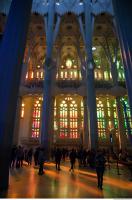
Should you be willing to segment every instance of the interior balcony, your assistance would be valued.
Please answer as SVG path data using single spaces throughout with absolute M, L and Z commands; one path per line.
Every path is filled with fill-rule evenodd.
M 32 147 L 40 145 L 39 140 L 39 138 L 27 137 L 21 137 L 20 139 L 20 143 L 25 146 Z
M 71 87 L 76 88 L 80 87 L 82 84 L 82 80 L 66 80 L 58 79 L 60 80 L 56 80 L 56 83 L 58 87 L 63 88 Z
M 25 86 L 29 88 L 33 88 L 35 87 L 39 88 L 43 88 L 43 79 L 37 79 L 33 78 L 35 79 L 30 79 L 29 81 L 29 79 L 25 81 L 24 86 Z

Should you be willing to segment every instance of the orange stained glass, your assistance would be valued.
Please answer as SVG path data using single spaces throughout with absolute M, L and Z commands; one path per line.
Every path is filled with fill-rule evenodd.
M 22 103 L 21 108 L 21 118 L 25 118 L 24 117 L 25 105 L 23 101 Z
M 32 137 L 34 138 L 38 138 L 39 137 L 40 129 L 40 117 L 41 113 L 40 115 L 41 111 L 41 104 L 39 99 L 37 100 L 35 100 L 33 111 L 33 115 L 32 128 Z
M 31 75 L 31 79 L 35 78 L 34 77 L 34 72 L 32 70 Z

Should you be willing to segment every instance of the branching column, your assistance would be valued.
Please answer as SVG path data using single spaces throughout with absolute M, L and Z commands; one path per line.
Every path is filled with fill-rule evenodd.
M 117 0 L 113 0 L 114 11 L 115 13 L 115 17 L 117 28 L 121 50 L 123 60 L 124 68 L 125 72 L 126 84 L 128 91 L 129 103 L 130 105 L 131 115 L 132 117 L 132 39 L 131 35 L 132 31 L 132 22 L 130 19 L 132 16 L 131 8 L 132 2 L 128 0 L 121 0 L 123 1 Z
M 50 150 L 53 144 L 54 136 L 54 107 L 55 97 L 52 96 L 51 98 L 51 102 L 50 115 L 50 121 L 49 132 L 50 142 L 51 140 L 50 145 Z
M 87 0 L 85 0 L 85 40 L 86 44 L 85 45 L 86 49 L 87 63 L 87 73 L 86 77 L 87 85 L 87 97 L 88 115 L 88 124 L 90 136 L 91 148 L 92 148 L 96 149 L 97 147 L 98 138 L 97 129 L 97 121 L 96 104 L 96 98 L 94 80 L 94 69 L 93 60 L 92 49 L 92 45 L 93 23 L 92 25 L 93 19 L 91 18 L 93 18 L 91 6 L 91 1 Z
M 45 74 L 44 75 L 45 79 L 44 77 L 43 95 L 43 99 L 42 116 L 42 121 L 41 138 L 41 143 L 44 147 L 46 150 L 47 155 L 49 151 L 50 139 L 49 132 L 50 120 L 49 122 L 50 116 L 51 98 L 51 80 L 52 62 L 51 55 L 52 57 L 53 41 L 53 32 L 54 20 L 55 4 L 53 0 L 50 0 L 49 3 L 49 8 L 47 20 L 47 25 L 45 22 L 46 30 L 47 30 L 46 35 L 46 59 L 44 69 Z
M 45 21 L 46 39 L 46 59 L 44 68 L 45 74 L 44 84 L 43 91 L 43 98 L 42 117 L 41 138 L 41 143 L 44 147 L 46 151 L 47 160 L 48 158 L 49 160 L 50 145 L 51 141 L 50 141 L 52 137 L 50 136 L 51 132 L 50 133 L 51 121 L 51 114 L 53 115 L 53 113 L 51 113 L 51 107 L 52 107 L 51 102 L 52 96 L 51 98 L 52 82 L 52 77 L 53 77 L 52 73 L 53 69 L 52 71 L 53 66 L 52 57 L 53 44 L 57 36 L 58 30 L 59 30 L 60 18 L 61 17 L 57 16 L 57 21 L 54 30 L 54 26 L 55 8 L 55 2 L 54 0 L 50 0 L 49 3 L 48 15 L 49 16 L 45 17 Z
M 15 117 L 19 87 L 21 75 L 23 56 L 24 58 L 24 52 L 26 43 L 26 39 L 29 22 L 31 8 L 32 4 L 32 0 L 13 0 L 11 4 L 10 11 L 8 17 L 4 34 L 0 50 L 0 109 L 1 113 L 0 118 L 0 189 L 7 189 L 8 187 L 9 168 L 10 160 L 11 145 L 12 145 L 14 125 L 15 121 Z
M 19 132 L 20 124 L 21 112 L 22 98 L 23 97 L 19 96 L 17 101 L 16 114 L 15 122 L 14 131 L 13 144 L 16 144 L 14 145 L 18 144 L 19 138 Z
M 89 148 L 89 142 L 90 136 L 89 138 L 88 124 L 88 119 L 87 104 L 87 98 L 85 97 L 83 98 L 84 108 L 84 131 L 83 144 L 85 148 Z

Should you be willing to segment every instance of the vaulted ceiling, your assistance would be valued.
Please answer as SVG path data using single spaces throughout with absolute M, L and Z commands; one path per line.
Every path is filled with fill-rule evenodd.
M 66 55 L 77 56 L 77 46 L 79 47 L 83 55 L 84 55 L 85 49 L 84 44 L 79 27 L 79 25 L 76 17 L 74 14 L 68 13 L 62 17 L 59 32 L 56 40 L 54 46 L 53 53 L 53 57 L 56 58 L 59 50 L 61 51 L 61 57 L 65 57 Z M 33 66 L 34 68 L 38 65 L 43 66 L 45 53 L 46 49 L 46 38 L 44 24 L 43 18 L 40 14 L 35 13 L 31 15 L 31 17 L 30 24 L 28 32 L 27 42 L 26 49 L 26 55 L 30 50 L 30 56 L 32 60 Z M 104 13 L 103 13 L 95 17 L 95 22 L 93 34 L 93 43 L 94 47 L 99 45 L 99 41 L 101 41 L 104 34 L 105 33 L 109 33 L 110 37 L 115 37 L 112 28 L 112 17 Z M 0 33 L 3 33 L 6 22 L 7 17 L 5 15 L 1 14 L 0 15 Z

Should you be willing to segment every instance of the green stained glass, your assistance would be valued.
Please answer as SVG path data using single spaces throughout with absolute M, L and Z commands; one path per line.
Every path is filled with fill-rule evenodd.
M 108 71 L 104 71 L 104 78 L 105 80 L 109 80 L 109 75 Z
M 97 111 L 97 118 L 99 118 L 99 111 Z
M 117 69 L 119 69 L 120 65 L 119 66 L 119 61 L 117 61 Z
M 105 121 L 103 121 L 103 128 L 105 128 Z
M 127 119 L 126 118 L 124 110 L 124 109 L 123 107 L 124 121 L 124 127 L 127 135 L 128 131 L 128 124 L 127 123 L 129 123 L 129 125 L 131 128 L 131 135 L 132 133 L 132 121 L 131 117 L 130 108 L 128 101 L 128 98 L 127 97 L 121 98 L 121 103 L 122 101 L 125 102 L 127 110 L 127 115 L 128 119 Z M 128 122 L 126 121 L 128 120 Z M 122 103 L 122 105 L 123 105 L 123 104 Z
M 116 112 L 114 112 L 114 118 L 118 117 L 117 116 Z
M 119 75 L 119 79 L 122 79 L 122 73 L 120 72 L 117 74 Z
M 108 110 L 108 111 L 108 115 L 110 118 L 111 114 L 110 110 Z
M 124 70 L 123 65 L 122 67 L 121 59 L 117 61 L 117 65 L 118 75 L 118 80 L 121 81 L 125 81 Z
M 117 119 L 114 119 L 114 128 L 118 129 L 116 128 L 118 128 L 118 123 Z

